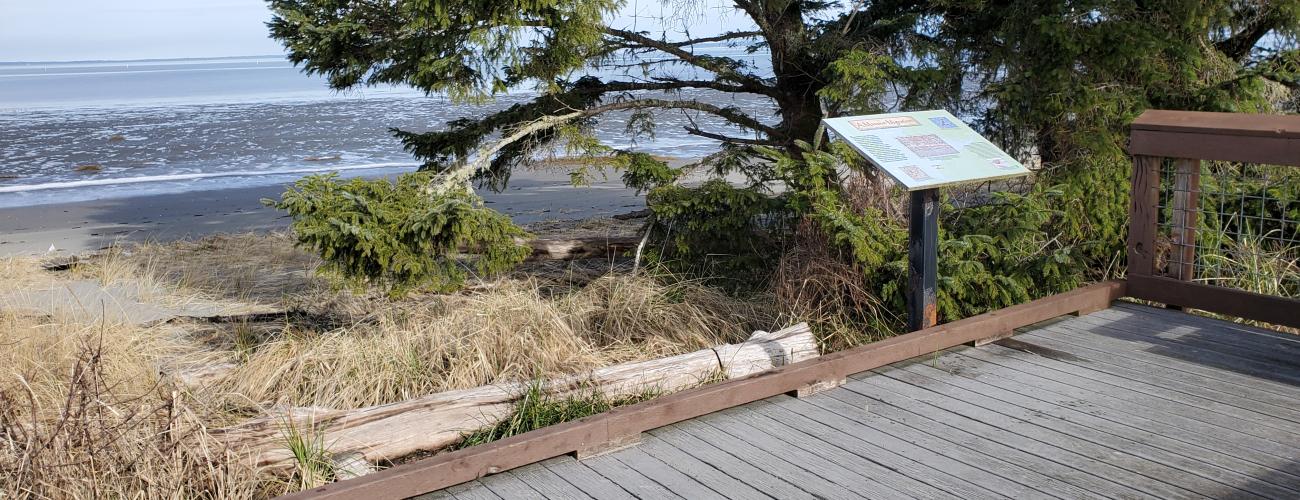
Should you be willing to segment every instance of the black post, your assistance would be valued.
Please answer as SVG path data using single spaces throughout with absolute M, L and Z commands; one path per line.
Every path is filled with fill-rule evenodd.
M 925 329 L 937 324 L 937 270 L 939 193 L 937 188 L 910 191 L 909 250 L 909 276 L 907 296 L 908 300 L 908 330 L 913 331 Z

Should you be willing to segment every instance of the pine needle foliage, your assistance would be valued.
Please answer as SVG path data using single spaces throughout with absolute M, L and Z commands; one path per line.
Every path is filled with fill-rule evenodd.
M 763 150 L 787 190 L 777 195 L 758 186 L 738 187 L 717 180 L 694 187 L 664 186 L 652 190 L 649 200 L 666 239 L 657 256 L 667 264 L 688 271 L 698 271 L 700 262 L 710 263 L 710 270 L 730 270 L 730 278 L 746 277 L 740 285 L 761 286 L 782 257 L 797 250 L 809 236 L 798 231 L 809 228 L 832 247 L 829 257 L 848 266 L 863 289 L 877 295 L 875 300 L 866 301 L 883 310 L 845 312 L 863 330 L 901 332 L 905 315 L 907 270 L 907 220 L 887 214 L 877 207 L 851 204 L 844 186 L 849 175 L 869 175 L 856 155 L 839 143 L 816 149 L 805 143 L 798 157 L 773 148 Z M 940 234 L 938 300 L 940 318 L 949 321 L 994 310 L 1074 288 L 1084 280 L 1084 264 L 1077 247 L 1055 236 L 1055 226 L 1072 215 L 1053 207 L 1061 205 L 1061 190 L 1038 187 L 1027 193 L 995 192 L 987 202 L 959 209 L 945 200 Z M 836 343 L 826 347 L 841 348 L 852 344 Z M 789 302 L 802 303 L 803 299 L 794 296 Z M 808 276 L 791 276 L 806 281 Z
M 470 269 L 482 274 L 496 274 L 510 269 L 529 255 L 529 248 L 516 240 L 528 235 L 501 213 L 485 208 L 478 197 L 466 190 L 451 190 L 445 193 L 434 193 L 429 189 L 430 173 L 410 173 L 398 177 L 395 182 L 384 179 L 339 179 L 336 174 L 309 176 L 295 183 L 278 202 L 267 200 L 268 204 L 288 212 L 293 218 L 292 227 L 299 244 L 317 250 L 324 262 L 319 271 L 354 286 L 372 284 L 386 287 L 391 295 L 400 296 L 417 287 L 428 287 L 442 292 L 461 288 Z M 478 255 L 469 262 L 462 260 L 461 251 L 472 250 Z

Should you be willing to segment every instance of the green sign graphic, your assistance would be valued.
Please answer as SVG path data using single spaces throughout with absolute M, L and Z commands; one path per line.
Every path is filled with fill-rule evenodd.
M 1031 173 L 1024 166 L 945 110 L 924 111 L 834 118 L 825 119 L 824 123 L 840 138 L 846 141 L 868 160 L 910 191 L 1022 176 Z

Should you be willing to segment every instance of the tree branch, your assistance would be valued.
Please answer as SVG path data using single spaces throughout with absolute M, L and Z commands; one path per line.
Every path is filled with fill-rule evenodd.
M 630 100 L 601 105 L 586 109 L 587 117 L 619 110 L 655 108 L 693 110 L 715 115 L 743 128 L 759 131 L 770 137 L 780 137 L 784 135 L 777 129 L 767 125 L 750 116 L 745 114 L 734 108 L 725 108 L 702 102 L 690 100 L 639 99 Z
M 716 81 L 698 80 L 681 80 L 666 78 L 655 78 L 655 82 L 627 82 L 619 81 L 607 83 L 601 93 L 646 90 L 674 90 L 688 88 L 704 88 L 735 93 L 753 93 L 746 86 L 728 84 Z
M 637 46 L 652 48 L 674 56 L 690 64 L 714 73 L 720 79 L 730 80 L 750 89 L 749 92 L 766 94 L 770 88 L 762 79 L 754 75 L 742 72 L 727 63 L 736 63 L 734 59 L 695 54 L 672 43 L 653 39 L 642 34 L 625 30 L 606 27 L 605 32 L 610 35 L 636 44 L 624 48 L 633 48 Z
M 1263 12 L 1258 13 L 1243 29 L 1230 37 L 1215 43 L 1215 48 L 1235 61 L 1241 61 L 1248 57 L 1253 49 L 1263 37 L 1276 28 L 1284 21 L 1284 17 L 1277 7 L 1270 6 Z
M 759 145 L 777 147 L 783 144 L 773 140 L 742 138 L 734 137 L 705 131 L 692 126 L 687 126 L 683 128 L 689 134 L 721 141 L 740 144 Z
M 758 31 L 738 31 L 725 33 L 711 37 L 705 37 L 671 43 L 672 46 L 682 47 L 704 43 L 723 41 L 746 38 L 754 38 L 762 36 L 764 32 Z
M 491 165 L 494 156 L 512 144 L 535 134 L 541 133 L 571 121 L 616 111 L 647 108 L 684 109 L 700 111 L 720 117 L 743 128 L 759 131 L 769 137 L 781 137 L 779 131 L 733 108 L 724 108 L 698 101 L 653 99 L 633 99 L 625 101 L 604 104 L 560 114 L 544 116 L 503 132 L 502 137 L 491 143 L 480 146 L 473 153 L 460 158 L 453 167 L 443 172 L 438 182 L 430 187 L 435 192 L 446 192 L 453 189 L 466 187 L 471 179 Z M 721 140 L 749 144 L 769 144 L 755 140 L 723 136 L 702 131 L 696 128 L 694 134 Z M 686 127 L 689 134 L 695 127 Z M 780 144 L 773 139 L 772 144 Z

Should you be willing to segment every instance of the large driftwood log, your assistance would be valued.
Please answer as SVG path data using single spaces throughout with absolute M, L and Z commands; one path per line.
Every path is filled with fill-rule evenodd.
M 456 443 L 467 433 L 496 424 L 512 412 L 517 401 L 527 388 L 526 384 L 508 384 L 439 393 L 401 402 L 352 410 L 296 409 L 252 420 L 236 426 L 214 431 L 213 435 L 232 449 L 246 454 L 255 465 L 278 469 L 293 466 L 284 432 L 291 423 L 301 432 L 323 433 L 323 441 L 332 456 L 361 456 L 371 463 L 398 458 L 422 451 L 438 450 Z M 818 356 L 817 344 L 807 325 L 802 323 L 777 332 L 756 332 L 748 341 L 650 361 L 631 363 L 597 369 L 583 375 L 547 382 L 542 389 L 548 394 L 559 397 L 596 390 L 610 397 L 643 393 L 647 390 L 658 390 L 666 393 L 693 387 L 723 375 L 729 378 L 739 377 Z

